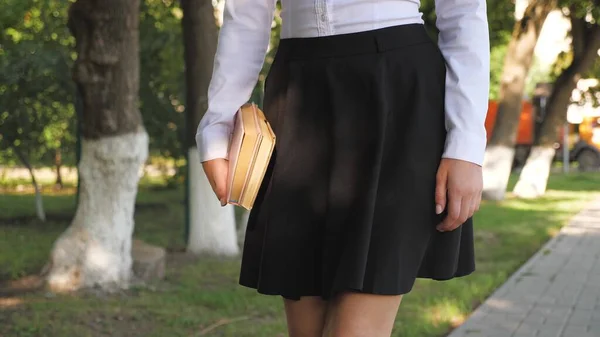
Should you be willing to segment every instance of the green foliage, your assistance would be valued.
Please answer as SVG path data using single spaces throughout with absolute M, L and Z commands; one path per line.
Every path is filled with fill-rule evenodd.
M 506 54 L 506 47 L 510 39 L 515 20 L 514 17 L 514 2 L 503 0 L 487 0 L 489 29 L 490 35 L 491 52 L 490 99 L 497 99 L 504 62 L 504 57 Z M 436 39 L 438 31 L 435 25 L 436 16 L 435 11 L 435 0 L 421 0 L 421 10 L 423 14 L 423 19 L 428 30 L 433 38 Z
M 596 0 L 559 0 L 559 6 L 565 8 L 567 7 L 574 12 L 577 17 L 584 18 L 591 23 L 597 24 L 600 19 L 600 1 Z
M 504 59 L 506 55 L 507 51 L 507 44 L 502 44 L 494 46 L 491 50 L 490 71 L 490 100 L 497 100 L 500 91 L 501 79 L 504 63 Z
M 593 30 L 600 29 L 600 0 L 560 0 L 558 5 L 562 7 L 564 15 L 574 14 L 573 16 L 584 22 L 583 43 L 585 49 L 586 42 L 589 42 L 589 37 Z M 553 80 L 555 80 L 572 65 L 575 57 L 573 48 L 567 51 L 559 54 L 555 63 L 550 71 L 549 77 Z M 597 106 L 600 105 L 600 86 L 590 87 L 587 91 L 580 94 L 584 101 L 591 102 Z M 600 57 L 596 57 L 595 61 L 589 69 L 583 69 L 582 78 L 593 78 L 600 79 Z
M 487 11 L 489 26 L 491 48 L 507 43 L 510 38 L 514 22 L 514 9 L 515 5 L 512 1 L 500 0 L 487 0 Z M 437 29 L 435 26 L 436 15 L 435 14 L 435 0 L 421 0 L 421 11 L 423 15 L 422 17 L 426 26 L 434 37 L 437 33 Z
M 490 36 L 490 41 L 492 48 L 507 44 L 510 39 L 515 21 L 514 15 L 515 5 L 513 1 L 499 0 L 487 0 L 488 10 L 487 12 L 488 16 Z
M 150 148 L 153 155 L 160 155 L 172 158 L 182 158 L 183 152 L 180 143 L 184 134 L 184 99 L 185 89 L 183 53 L 183 41 L 181 31 L 181 21 L 182 13 L 176 1 L 147 0 L 142 3 L 140 22 L 140 90 L 141 110 L 145 126 L 150 137 Z
M 53 165 L 55 149 L 60 149 L 65 164 L 71 165 L 75 163 L 76 122 L 75 103 L 76 89 L 71 77 L 71 68 L 76 55 L 74 51 L 75 40 L 67 28 L 68 8 L 72 1 L 56 0 L 4 0 L 0 14 L 0 165 L 18 164 L 12 147 L 19 147 L 34 165 Z M 140 21 L 140 106 L 146 128 L 150 136 L 150 146 L 152 154 L 181 159 L 183 155 L 180 145 L 184 124 L 183 112 L 184 78 L 183 49 L 181 33 L 181 12 L 176 2 L 168 0 L 147 0 L 142 3 Z
M 50 163 L 53 159 L 55 150 L 60 149 L 64 157 L 72 159 L 75 139 L 73 133 L 75 126 L 73 100 L 74 86 L 69 73 L 74 58 L 70 51 L 74 42 L 66 26 L 66 15 L 69 2 L 57 0 L 38 1 L 9 0 L 0 15 L 0 91 L 0 163 L 15 162 L 15 157 L 12 149 L 17 148 L 35 163 Z

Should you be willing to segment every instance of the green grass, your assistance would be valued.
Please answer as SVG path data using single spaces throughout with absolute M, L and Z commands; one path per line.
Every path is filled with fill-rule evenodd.
M 285 324 L 281 300 L 276 297 L 263 296 L 237 285 L 239 260 L 204 257 L 194 260 L 175 254 L 170 259 L 166 279 L 150 288 L 139 288 L 111 296 L 87 295 L 54 297 L 35 293 L 0 301 L 0 336 L 15 337 L 111 336 L 118 337 L 200 336 L 270 337 L 285 336 Z M 510 197 L 499 203 L 485 202 L 476 218 L 477 272 L 470 276 L 445 282 L 418 280 L 412 292 L 405 296 L 398 317 L 394 336 L 411 337 L 442 337 L 453 324 L 459 323 L 483 300 L 534 253 L 567 221 L 600 191 L 600 174 L 552 175 L 547 196 L 536 200 L 521 200 Z M 44 198 L 50 220 L 43 224 L 32 218 L 33 196 L 26 194 L 0 194 L 0 278 L 17 278 L 40 270 L 56 237 L 68 226 L 75 204 L 73 195 L 49 195 Z M 135 237 L 176 250 L 184 247 L 183 190 L 163 190 L 143 186 L 139 192 Z M 200 331 L 222 320 L 226 323 L 202 335 Z

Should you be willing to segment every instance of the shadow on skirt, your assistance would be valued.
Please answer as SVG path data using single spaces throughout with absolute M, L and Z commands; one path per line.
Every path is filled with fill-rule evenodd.
M 310 38 L 282 39 L 266 83 L 264 110 L 277 135 L 277 145 L 248 222 L 240 278 L 241 285 L 257 289 L 261 293 L 297 299 L 303 296 L 320 296 L 327 300 L 341 292 L 352 291 L 375 294 L 397 295 L 409 293 L 417 277 L 444 280 L 474 272 L 473 229 L 471 219 L 454 232 L 439 233 L 435 228 L 445 215 L 436 215 L 434 197 L 436 172 L 444 149 L 446 132 L 444 122 L 445 62 L 437 46 L 431 41 L 422 25 L 415 24 L 344 35 Z

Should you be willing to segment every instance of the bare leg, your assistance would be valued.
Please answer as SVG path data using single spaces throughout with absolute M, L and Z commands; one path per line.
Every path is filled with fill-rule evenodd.
M 355 293 L 346 293 L 341 295 L 331 303 L 327 313 L 327 319 L 325 331 L 322 337 L 390 337 L 402 296 L 389 296 Z
M 289 337 L 321 337 L 323 330 L 327 308 L 327 301 L 322 300 L 320 297 L 303 297 L 297 301 L 285 299 L 284 300 Z

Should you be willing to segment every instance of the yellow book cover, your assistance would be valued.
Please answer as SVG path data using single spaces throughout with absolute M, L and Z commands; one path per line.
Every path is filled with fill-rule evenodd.
M 228 197 L 228 203 L 251 209 L 272 154 L 275 142 L 275 136 L 262 111 L 254 104 L 245 104 L 236 112 L 234 127 L 230 143 L 229 156 Z

